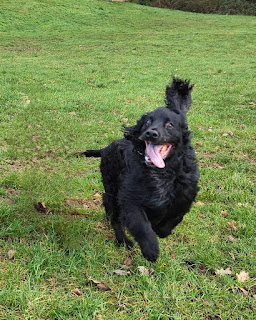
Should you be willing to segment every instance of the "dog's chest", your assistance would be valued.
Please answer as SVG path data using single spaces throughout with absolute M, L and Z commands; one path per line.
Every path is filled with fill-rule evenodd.
M 174 182 L 175 178 L 176 177 L 168 175 L 151 174 L 150 180 L 148 184 L 148 190 L 149 200 L 146 204 L 153 209 L 154 208 L 161 208 L 169 206 L 172 201 L 173 201 L 174 197 L 175 190 L 175 186 Z

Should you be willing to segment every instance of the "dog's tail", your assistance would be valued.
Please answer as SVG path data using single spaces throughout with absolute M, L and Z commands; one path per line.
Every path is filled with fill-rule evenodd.
M 93 157 L 101 157 L 102 155 L 102 153 L 103 149 L 99 149 L 97 150 L 87 150 L 83 152 L 76 153 L 76 156 L 80 157 L 78 156 Z

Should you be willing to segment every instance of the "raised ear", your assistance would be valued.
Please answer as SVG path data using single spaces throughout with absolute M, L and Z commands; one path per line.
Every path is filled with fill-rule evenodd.
M 193 86 L 192 84 L 191 86 L 188 80 L 182 80 L 177 78 L 173 78 L 172 83 L 166 87 L 166 97 L 165 101 L 166 103 L 166 107 L 174 111 L 179 112 L 187 112 L 192 103 L 191 93 Z
M 138 139 L 141 134 L 141 130 L 143 125 L 144 125 L 145 119 L 147 115 L 148 114 L 144 114 L 138 121 L 137 119 L 137 124 L 134 126 L 128 127 L 124 127 L 124 135 L 125 139 L 133 141 L 139 140 Z

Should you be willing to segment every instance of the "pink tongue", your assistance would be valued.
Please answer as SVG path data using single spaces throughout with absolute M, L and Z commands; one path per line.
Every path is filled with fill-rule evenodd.
M 159 168 L 163 168 L 165 167 L 165 163 L 160 154 L 160 150 L 162 146 L 163 145 L 153 145 L 152 143 L 148 142 L 146 144 L 146 152 L 152 162 L 155 166 Z

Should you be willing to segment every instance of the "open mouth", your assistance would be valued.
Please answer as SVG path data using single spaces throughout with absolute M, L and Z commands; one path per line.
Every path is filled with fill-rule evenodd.
M 165 163 L 164 160 L 168 155 L 172 147 L 172 144 L 153 145 L 152 142 L 146 141 L 145 142 L 146 146 L 145 157 L 146 162 L 153 163 L 156 167 L 160 168 L 164 168 L 165 167 Z

